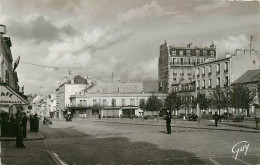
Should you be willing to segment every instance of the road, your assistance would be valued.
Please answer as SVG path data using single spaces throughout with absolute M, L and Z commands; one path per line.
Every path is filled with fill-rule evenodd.
M 40 130 L 45 137 L 45 143 L 49 151 L 55 154 L 56 157 L 65 164 L 217 164 L 260 164 L 260 140 L 259 133 L 254 133 L 234 131 L 208 130 L 177 128 L 173 127 L 171 136 L 165 133 L 165 127 L 161 126 L 141 125 L 102 122 L 85 120 L 75 120 L 71 122 L 67 122 L 59 120 L 54 120 L 52 125 L 41 125 Z M 232 146 L 241 141 L 246 141 L 249 147 L 245 156 L 245 150 L 239 153 L 236 160 L 232 151 Z

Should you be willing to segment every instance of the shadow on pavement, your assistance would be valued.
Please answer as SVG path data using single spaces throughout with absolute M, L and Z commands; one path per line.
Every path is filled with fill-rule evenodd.
M 70 128 L 50 128 L 46 129 L 43 129 L 42 132 L 46 137 L 46 141 L 51 151 L 55 151 L 59 156 L 62 160 L 69 164 L 183 164 L 187 163 L 186 158 L 195 157 L 195 154 L 188 152 L 174 149 L 168 150 L 161 149 L 157 147 L 157 145 L 145 142 L 130 142 L 128 138 L 120 137 L 98 138 L 93 136 L 87 135 L 83 133 Z M 209 164 L 208 162 L 203 160 L 198 159 L 192 164 Z M 165 131 L 160 132 L 165 134 Z

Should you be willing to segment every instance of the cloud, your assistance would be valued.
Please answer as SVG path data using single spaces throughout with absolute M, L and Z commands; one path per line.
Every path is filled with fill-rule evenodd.
M 62 42 L 57 42 L 52 45 L 48 48 L 49 52 L 48 56 L 46 59 L 46 63 L 51 63 L 57 66 L 68 67 L 77 69 L 78 68 L 85 68 L 90 66 L 90 61 L 95 54 L 95 52 L 106 49 L 114 45 L 127 40 L 131 33 L 131 31 L 126 29 L 122 29 L 121 27 L 109 27 L 105 29 L 97 28 L 92 31 L 86 31 L 82 34 L 71 37 L 64 38 Z
M 238 36 L 229 36 L 225 39 L 217 40 L 214 41 L 214 43 L 216 46 L 217 50 L 218 58 L 224 58 L 226 53 L 229 53 L 234 54 L 236 49 L 249 49 L 249 42 L 250 42 L 248 38 L 244 35 L 240 35 Z M 209 43 L 205 44 L 203 45 L 205 46 L 211 44 Z
M 144 18 L 160 16 L 167 15 L 175 15 L 179 13 L 178 11 L 165 11 L 163 7 L 159 5 L 156 1 L 152 1 L 150 4 L 146 4 L 140 8 L 138 8 L 132 9 L 127 12 L 118 14 L 118 19 L 124 21 L 130 21 L 138 19 L 142 19 Z
M 54 11 L 57 11 L 62 12 L 60 11 L 72 12 L 76 11 L 80 6 L 82 2 L 82 0 L 39 0 L 20 0 L 16 2 L 15 3 L 16 7 L 22 8 L 38 9 L 50 9 Z
M 56 27 L 51 21 L 48 17 L 37 14 L 31 14 L 24 17 L 20 20 L 15 20 L 12 18 L 7 16 L 3 16 L 1 19 L 7 27 L 8 32 L 12 34 L 12 36 L 16 36 L 14 37 L 23 40 L 29 40 L 37 42 L 35 43 L 47 42 L 51 42 L 55 41 L 60 40 L 62 35 L 71 36 L 75 35 L 78 33 L 77 32 L 72 26 L 68 24 L 64 26 L 60 27 Z
M 228 2 L 223 2 L 219 1 L 221 2 L 212 2 L 204 4 L 202 4 L 198 5 L 193 8 L 194 11 L 203 12 L 205 12 L 217 10 L 223 8 L 229 7 L 230 5 L 230 3 Z

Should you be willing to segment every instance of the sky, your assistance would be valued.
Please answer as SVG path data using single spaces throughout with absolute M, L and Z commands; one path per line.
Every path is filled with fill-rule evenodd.
M 209 46 L 213 41 L 217 48 L 218 57 L 223 58 L 226 53 L 234 53 L 235 49 L 249 49 L 250 38 L 253 34 L 253 49 L 260 50 L 260 1 L 243 2 L 233 1 L 221 1 L 169 0 L 86 0 L 1 0 L 1 7 L 0 24 L 6 25 L 7 35 L 11 38 L 13 59 L 16 60 L 20 55 L 20 63 L 17 69 L 20 86 L 24 86 L 25 94 L 36 93 L 41 93 L 45 94 L 54 92 L 58 85 L 67 80 L 70 72 L 75 76 L 80 75 L 94 79 L 92 80 L 112 81 L 112 71 L 114 81 L 158 81 L 158 68 L 159 46 L 166 41 L 168 45 L 185 46 L 190 42 L 194 46 Z M 59 70 L 25 64 L 28 63 L 59 68 Z

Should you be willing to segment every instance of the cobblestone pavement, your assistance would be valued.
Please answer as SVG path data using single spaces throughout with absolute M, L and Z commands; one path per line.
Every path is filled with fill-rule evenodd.
M 41 131 L 46 137 L 45 141 L 48 145 L 50 150 L 59 156 L 60 160 L 67 164 L 260 164 L 260 142 L 259 133 L 253 133 L 234 131 L 208 130 L 180 128 L 173 128 L 173 133 L 169 135 L 165 133 L 165 126 L 136 125 L 116 123 L 94 122 L 86 120 L 77 120 L 72 122 L 58 121 L 54 120 L 54 125 L 42 126 Z M 241 141 L 247 141 L 250 145 L 246 156 L 242 156 L 244 152 L 239 153 L 237 161 L 234 158 L 234 153 L 232 153 L 232 146 Z

